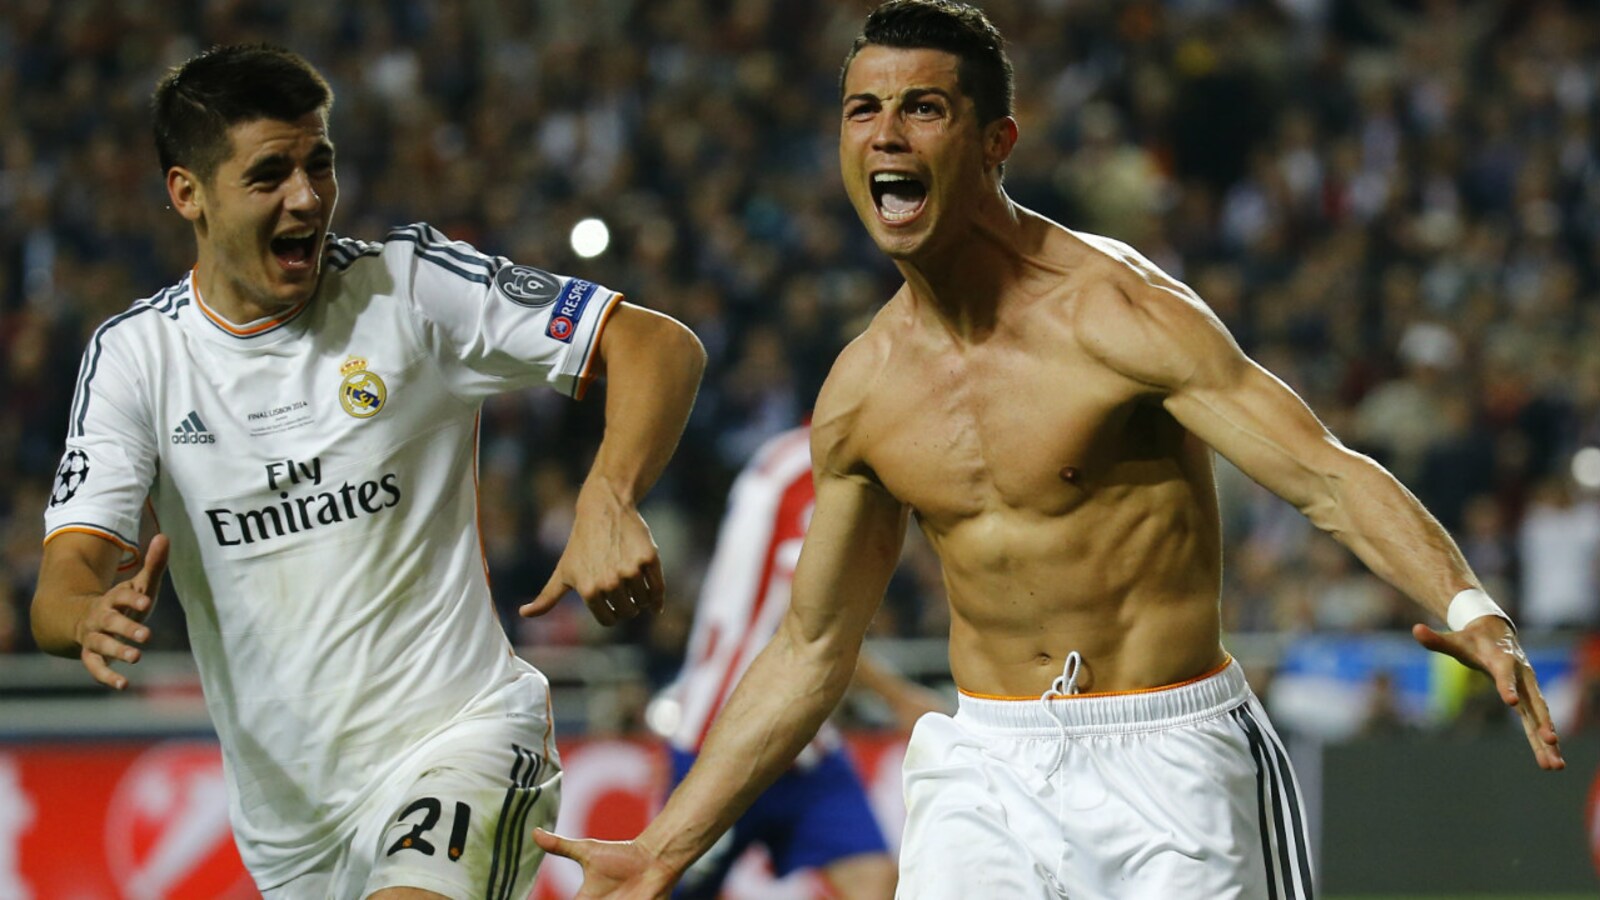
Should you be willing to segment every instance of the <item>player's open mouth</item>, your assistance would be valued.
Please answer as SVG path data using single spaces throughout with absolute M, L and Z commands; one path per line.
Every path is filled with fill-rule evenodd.
M 270 244 L 271 251 L 283 267 L 290 270 L 300 270 L 313 267 L 317 241 L 317 232 L 312 230 L 307 232 L 286 234 L 273 238 Z
M 923 210 L 927 197 L 927 188 L 923 182 L 911 175 L 899 172 L 879 172 L 872 175 L 870 186 L 872 195 L 880 217 L 884 221 L 891 224 L 904 223 L 914 218 Z

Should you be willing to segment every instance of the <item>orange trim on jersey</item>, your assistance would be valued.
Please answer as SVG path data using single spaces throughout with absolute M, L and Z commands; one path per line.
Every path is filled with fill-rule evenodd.
M 553 726 L 554 721 L 552 700 L 550 692 L 547 687 L 546 692 L 546 717 L 547 725 L 544 738 L 544 757 L 548 760 L 553 758 L 551 751 L 551 745 L 554 733 Z
M 582 401 L 594 376 L 592 370 L 594 360 L 600 353 L 599 345 L 603 336 L 603 332 L 611 316 L 623 302 L 625 298 L 624 294 L 616 293 L 596 326 L 591 352 L 585 361 L 583 370 L 579 374 L 575 399 Z
M 298 315 L 310 301 L 303 301 L 282 315 L 250 326 L 241 327 L 233 324 L 211 309 L 204 300 L 197 283 L 197 266 L 192 270 L 191 285 L 197 306 L 210 321 L 229 334 L 238 337 L 250 337 L 281 325 Z
M 137 567 L 143 558 L 138 547 L 130 544 L 111 532 L 84 525 L 68 525 L 52 531 L 44 539 L 43 544 L 47 545 L 57 536 L 67 533 L 77 533 L 89 535 L 103 539 L 115 545 L 125 553 L 131 555 L 131 560 L 118 562 L 117 572 L 125 571 Z
M 472 457 L 472 473 L 474 488 L 474 516 L 481 562 L 484 572 L 486 585 L 490 588 L 491 608 L 493 608 L 492 591 L 492 580 L 490 574 L 482 522 L 481 501 L 481 491 L 479 485 L 479 446 L 481 438 L 481 410 L 475 415 L 474 426 L 474 445 Z
M 1172 690 L 1190 685 L 1211 678 L 1226 669 L 1233 661 L 1231 655 L 1225 654 L 1225 660 L 1218 666 L 1204 673 L 1176 683 L 1152 687 L 1118 691 L 1090 692 L 1053 696 L 1050 699 L 1072 700 L 1137 695 Z M 1036 702 L 1040 700 L 1040 696 L 1016 696 L 988 694 L 970 691 L 958 687 L 958 691 L 962 695 L 976 699 L 1013 702 Z

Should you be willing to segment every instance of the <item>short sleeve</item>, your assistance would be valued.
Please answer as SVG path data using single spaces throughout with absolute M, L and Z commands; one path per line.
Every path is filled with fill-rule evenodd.
M 86 350 L 79 373 L 63 456 L 53 479 L 45 512 L 46 541 L 63 532 L 87 532 L 111 541 L 136 557 L 141 512 L 157 470 L 157 454 L 146 402 L 142 399 L 140 379 L 125 357 L 128 332 L 134 327 L 127 319 L 141 311 L 137 309 L 111 320 L 98 330 Z
M 409 300 L 424 344 L 436 354 L 455 394 L 474 399 L 543 382 L 568 396 L 581 398 L 590 381 L 601 331 L 622 295 L 591 281 L 556 274 L 481 253 L 466 243 L 451 241 L 427 225 L 416 225 L 390 232 L 385 253 L 408 254 Z

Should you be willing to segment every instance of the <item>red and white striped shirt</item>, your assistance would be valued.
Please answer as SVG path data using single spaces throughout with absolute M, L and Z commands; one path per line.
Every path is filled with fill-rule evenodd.
M 772 638 L 788 607 L 795 568 L 815 503 L 809 447 L 809 428 L 801 427 L 782 433 L 764 443 L 734 483 L 713 556 L 699 598 L 683 670 L 670 690 L 681 705 L 681 719 L 668 739 L 679 751 L 698 752 L 713 722 L 748 666 Z M 811 750 L 838 744 L 837 731 L 826 725 L 801 762 L 814 755 Z

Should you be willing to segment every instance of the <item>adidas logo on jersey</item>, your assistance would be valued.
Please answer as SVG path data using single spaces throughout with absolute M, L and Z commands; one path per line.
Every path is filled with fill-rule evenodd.
M 215 435 L 209 431 L 200 419 L 194 410 L 174 428 L 170 439 L 173 444 L 213 444 L 216 440 Z

